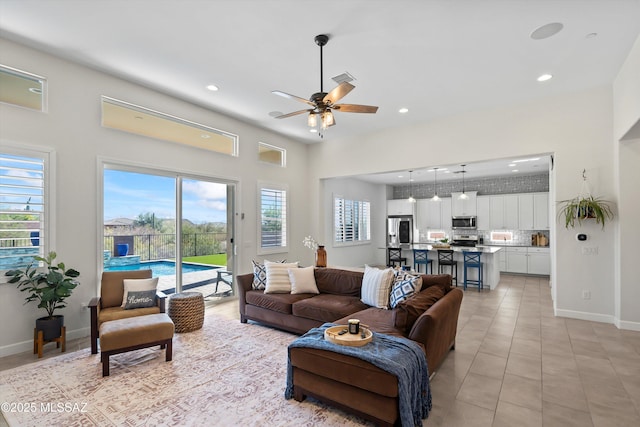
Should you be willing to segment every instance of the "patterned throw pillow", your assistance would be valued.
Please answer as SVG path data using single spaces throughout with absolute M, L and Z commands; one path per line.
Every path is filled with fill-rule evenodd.
M 264 290 L 266 287 L 266 269 L 264 265 L 253 260 L 252 259 L 254 275 L 254 279 L 251 287 L 255 290 Z
M 141 308 L 154 307 L 156 304 L 156 290 L 148 290 L 146 291 L 129 291 L 126 300 L 125 306 L 124 308 L 125 310 L 137 308 Z
M 422 284 L 422 278 L 419 276 L 414 276 L 401 271 L 402 274 L 396 274 L 392 287 L 390 297 L 390 306 L 393 310 L 400 302 L 404 301 L 411 296 L 420 291 Z
M 389 309 L 389 299 L 391 286 L 393 282 L 394 276 L 393 269 L 389 268 L 382 270 L 375 268 L 373 268 L 365 264 L 365 270 L 362 283 L 361 296 L 361 301 L 365 304 L 375 307 L 385 309 Z

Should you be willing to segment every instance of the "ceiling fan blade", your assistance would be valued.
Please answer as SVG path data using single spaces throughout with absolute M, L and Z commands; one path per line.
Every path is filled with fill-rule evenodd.
M 329 92 L 323 99 L 323 103 L 330 105 L 338 101 L 345 96 L 356 87 L 348 82 L 343 82 Z
M 305 110 L 301 110 L 278 116 L 274 117 L 277 119 L 281 119 L 290 117 L 302 114 L 313 111 L 313 109 L 309 109 Z
M 344 112 L 359 113 L 376 113 L 379 107 L 375 106 L 361 105 L 354 104 L 339 104 L 337 105 L 333 105 L 333 109 Z
M 314 103 L 306 99 L 293 95 L 280 91 L 276 90 L 271 92 L 274 94 L 283 97 L 305 103 L 314 107 L 316 107 Z

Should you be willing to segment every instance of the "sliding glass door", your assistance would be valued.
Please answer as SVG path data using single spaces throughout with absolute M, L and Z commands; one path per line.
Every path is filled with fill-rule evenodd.
M 233 204 L 234 184 L 198 177 L 191 177 L 164 171 L 144 170 L 115 165 L 105 165 L 103 177 L 103 233 L 104 237 L 103 258 L 104 271 L 151 269 L 153 276 L 159 278 L 158 288 L 168 294 L 185 291 L 194 291 L 203 293 L 207 300 L 215 301 L 233 295 Z

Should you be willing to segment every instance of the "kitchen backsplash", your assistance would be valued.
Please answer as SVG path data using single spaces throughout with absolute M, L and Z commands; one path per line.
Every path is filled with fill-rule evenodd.
M 476 232 L 470 232 L 465 234 L 477 234 L 480 242 L 480 238 L 484 245 L 528 246 L 532 246 L 532 235 L 537 234 L 543 234 L 549 243 L 549 230 L 499 230 L 502 231 L 507 231 L 512 233 L 512 240 L 506 243 L 499 241 L 490 241 L 490 235 L 491 231 L 479 230 Z M 428 242 L 427 231 L 419 230 L 419 242 Z M 453 239 L 453 234 L 450 230 L 447 234 L 447 236 L 450 240 Z
M 539 174 L 503 177 L 480 178 L 472 180 L 465 180 L 465 191 L 477 191 L 479 195 L 489 195 L 522 193 L 549 192 L 549 177 L 548 173 Z M 411 187 L 408 185 L 393 186 L 393 199 L 401 199 L 408 198 L 412 189 L 414 197 L 418 199 L 431 198 L 434 194 L 434 183 L 416 183 Z M 440 197 L 450 197 L 452 192 L 460 192 L 462 189 L 462 180 L 457 180 L 453 181 L 448 181 L 438 182 L 437 190 Z

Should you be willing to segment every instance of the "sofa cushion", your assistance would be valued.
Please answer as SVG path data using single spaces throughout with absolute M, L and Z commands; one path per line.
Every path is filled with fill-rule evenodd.
M 334 322 L 334 323 L 347 325 L 349 319 L 358 319 L 363 327 L 367 328 L 375 332 L 385 334 L 402 337 L 406 337 L 406 333 L 403 329 L 395 327 L 393 321 L 393 311 L 370 307 L 366 309 L 344 317 Z
M 313 297 L 313 294 L 283 294 L 285 293 L 277 294 L 266 294 L 262 291 L 256 290 L 247 291 L 245 297 L 246 303 L 252 305 L 277 312 L 287 314 L 292 314 L 292 304 L 298 301 Z
M 288 269 L 289 278 L 291 283 L 291 294 L 311 293 L 315 294 L 319 293 L 316 283 L 314 273 L 314 266 L 309 267 Z
M 365 265 L 364 277 L 363 277 L 361 293 L 361 301 L 367 305 L 379 308 L 387 309 L 389 305 L 390 292 L 394 277 L 393 269 L 389 268 L 383 270 Z
M 432 286 L 437 286 L 441 287 L 445 294 L 451 290 L 452 276 L 448 274 L 430 275 L 422 274 L 422 291 Z
M 367 306 L 360 301 L 358 297 L 351 296 L 324 294 L 320 294 L 294 303 L 292 309 L 293 315 L 323 322 L 333 322 L 335 320 L 367 308 Z
M 318 289 L 321 294 L 325 294 L 344 295 L 360 297 L 363 277 L 363 272 L 328 268 L 316 268 L 314 273 Z
M 400 303 L 396 308 L 392 310 L 393 315 L 393 319 L 392 323 L 395 328 L 409 332 L 418 318 L 437 301 L 445 295 L 443 287 L 439 286 L 431 286 Z

